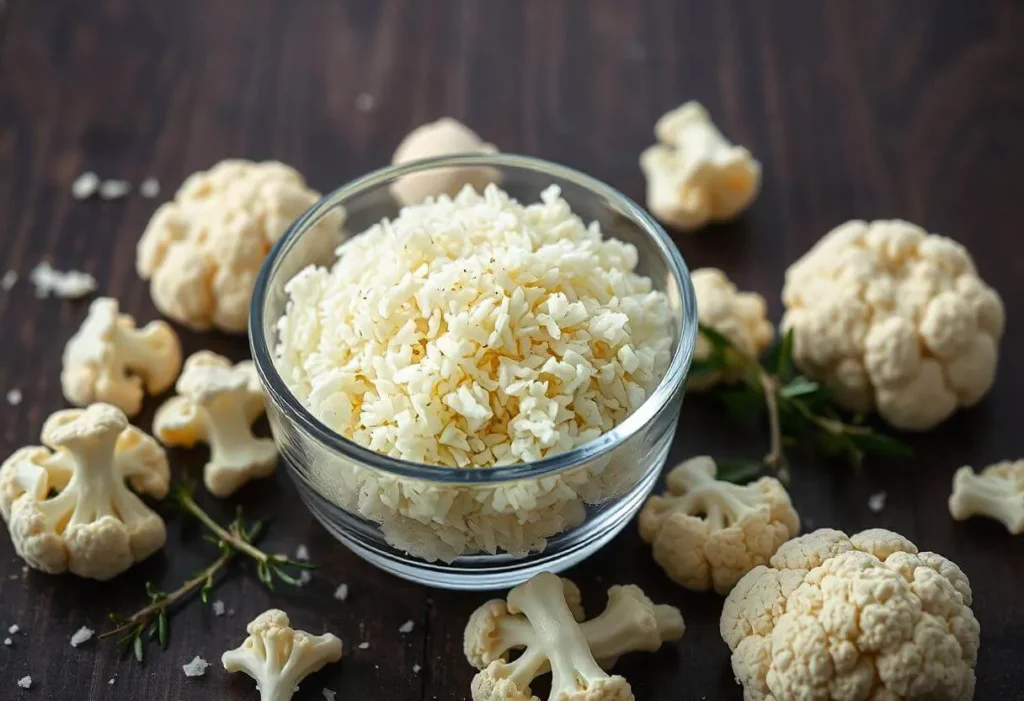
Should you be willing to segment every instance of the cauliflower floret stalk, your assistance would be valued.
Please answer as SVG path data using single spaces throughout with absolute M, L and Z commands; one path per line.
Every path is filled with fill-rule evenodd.
M 980 473 L 976 473 L 968 466 L 961 467 L 954 475 L 953 490 L 948 503 L 950 514 L 958 522 L 974 516 L 983 516 L 1000 521 L 1012 535 L 1024 534 L 1024 460 L 1000 462 L 986 468 Z
M 228 672 L 244 672 L 256 681 L 260 694 L 261 701 L 288 701 L 304 678 L 328 664 L 340 661 L 342 654 L 342 642 L 330 632 L 319 636 L 291 629 L 289 618 L 283 611 L 272 609 L 257 616 L 246 628 L 249 635 L 239 648 L 225 652 L 222 656 L 222 664 Z
M 91 304 L 88 316 L 79 330 L 69 341 L 64 352 L 61 379 L 63 392 L 68 401 L 81 407 L 96 402 L 105 402 L 117 406 L 130 417 L 139 413 L 145 391 L 153 395 L 161 393 L 171 386 L 181 368 L 182 353 L 177 335 L 165 321 L 154 321 L 137 330 L 131 315 L 120 314 L 117 299 L 99 298 Z
M 252 361 L 245 361 L 233 366 L 227 359 L 208 351 L 201 351 L 189 357 L 175 387 L 179 395 L 170 399 L 158 410 L 154 422 L 154 433 L 165 445 L 191 447 L 201 440 L 209 444 L 211 455 L 204 468 L 204 482 L 208 490 L 217 497 L 228 497 L 251 479 L 265 477 L 271 474 L 276 466 L 277 450 L 273 439 L 254 437 L 250 426 L 264 411 L 261 388 Z
M 740 380 L 736 387 L 720 388 L 715 394 L 735 418 L 742 421 L 766 412 L 769 431 L 769 450 L 761 460 L 723 461 L 719 466 L 719 478 L 738 482 L 756 475 L 765 467 L 778 471 L 780 479 L 788 481 L 788 460 L 783 446 L 789 442 L 816 447 L 828 456 L 841 456 L 855 467 L 859 467 L 867 453 L 905 458 L 911 452 L 906 445 L 863 424 L 861 416 L 847 422 L 832 405 L 830 393 L 824 386 L 794 371 L 793 359 L 794 339 L 792 332 L 786 333 L 775 347 L 761 361 L 739 346 L 715 327 L 702 323 L 699 327 L 700 335 L 711 346 L 705 356 L 694 360 L 690 372 L 699 378 L 724 376 Z
M 653 558 L 674 581 L 689 589 L 703 591 L 713 588 L 718 594 L 727 594 L 741 577 L 757 565 L 766 564 L 776 549 L 799 532 L 799 518 L 784 487 L 776 478 L 764 477 L 744 487 L 715 479 L 717 467 L 710 457 L 702 456 L 690 459 L 673 469 L 666 479 L 667 495 L 650 497 L 640 513 L 639 522 L 641 538 L 653 546 Z
M 920 551 L 901 535 L 881 529 L 868 530 L 850 537 L 836 530 L 822 529 L 785 543 L 771 558 L 771 567 L 758 566 L 742 578 L 725 601 L 720 624 L 722 637 L 732 651 L 732 667 L 747 701 L 786 699 L 916 699 L 932 701 L 968 701 L 973 698 L 980 627 L 971 610 L 972 596 L 969 581 L 956 564 L 938 554 Z
M 165 452 L 153 439 L 129 425 L 123 411 L 108 404 L 95 404 L 84 410 L 65 410 L 54 413 L 44 424 L 41 441 L 55 452 L 50 453 L 44 448 L 28 448 L 17 452 L 0 467 L 0 503 L 17 553 L 32 567 L 51 573 L 69 571 L 80 576 L 101 580 L 110 579 L 163 547 L 166 535 L 164 521 L 125 486 L 126 479 L 138 492 L 162 499 L 168 492 L 169 473 Z
M 490 601 L 474 613 L 466 629 L 465 650 L 468 661 L 481 670 L 474 678 L 471 687 L 473 701 L 499 701 L 535 699 L 529 686 L 537 675 L 552 671 L 550 701 L 625 701 L 634 699 L 629 684 L 622 676 L 606 674 L 595 658 L 600 658 L 609 666 L 622 654 L 635 650 L 656 650 L 664 640 L 675 640 L 682 636 L 683 623 L 678 611 L 669 607 L 656 607 L 636 587 L 613 587 L 609 594 L 609 607 L 603 615 L 589 622 L 580 624 L 583 614 L 578 591 L 573 584 L 550 573 L 542 573 L 510 591 L 506 602 Z M 517 649 L 524 650 L 518 658 L 508 662 L 508 652 Z

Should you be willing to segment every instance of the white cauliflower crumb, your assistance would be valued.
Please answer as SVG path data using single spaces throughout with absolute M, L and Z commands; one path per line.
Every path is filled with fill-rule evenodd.
M 187 677 L 198 677 L 203 676 L 206 672 L 207 668 L 211 666 L 205 659 L 197 655 L 188 663 L 182 666 L 184 672 Z
M 107 683 L 109 684 L 107 685 L 114 685 L 116 680 L 116 678 L 110 678 Z
M 334 593 L 334 598 L 339 601 L 343 602 L 347 600 L 349 593 L 349 588 L 347 584 L 343 583 L 338 585 L 338 586 Z
M 14 406 L 19 405 L 22 401 L 23 395 L 20 389 L 15 388 L 8 391 L 6 395 L 6 399 L 9 405 Z
M 372 110 L 374 106 L 375 102 L 373 95 L 363 92 L 356 97 L 355 104 L 357 110 L 364 113 Z
M 0 286 L 5 291 L 11 290 L 14 286 L 19 278 L 19 276 L 17 272 L 13 270 L 7 270 L 0 281 Z
M 142 181 L 139 187 L 139 192 L 144 198 L 151 199 L 156 198 L 160 193 L 160 184 L 155 178 L 149 177 Z
M 16 634 L 20 631 L 20 627 L 16 624 L 12 624 L 8 629 L 8 633 L 12 635 Z
M 225 604 L 220 600 L 216 600 L 212 602 L 212 607 L 213 611 L 216 616 L 223 616 L 225 613 Z
M 131 184 L 124 180 L 114 179 L 108 179 L 99 184 L 98 193 L 101 199 L 106 200 L 113 200 L 122 198 L 131 192 Z
M 299 573 L 296 579 L 296 586 L 302 587 L 309 583 L 312 579 L 312 575 L 309 570 L 303 569 Z
M 370 646 L 369 642 L 363 642 L 359 643 L 358 648 L 358 649 L 365 650 L 369 648 Z
M 22 688 L 29 689 L 32 685 L 32 680 L 31 676 L 26 675 L 18 680 L 17 685 Z
M 83 626 L 75 632 L 70 639 L 70 643 L 72 647 L 77 647 L 89 641 L 94 636 L 94 631 L 86 626 Z
M 414 664 L 412 670 L 414 674 L 418 674 L 421 670 L 422 669 L 421 665 L 417 664 Z
M 322 695 L 326 701 L 335 701 L 336 697 L 336 691 L 326 688 L 322 688 Z
M 77 200 L 83 200 L 95 195 L 100 185 L 100 179 L 96 173 L 89 171 L 81 174 L 74 180 L 71 186 L 71 193 L 73 198 Z
M 295 559 L 301 561 L 309 561 L 310 557 L 309 551 L 306 545 L 300 544 L 296 549 L 295 555 Z
M 880 513 L 884 510 L 886 503 L 887 493 L 883 491 L 871 495 L 868 500 L 868 507 L 870 511 L 876 514 Z
M 405 634 L 411 633 L 414 629 L 415 624 L 413 620 L 408 620 L 401 625 L 398 629 L 400 633 Z
M 90 274 L 74 270 L 65 272 L 54 269 L 49 263 L 44 261 L 38 264 L 31 272 L 30 278 L 36 289 L 35 293 L 37 298 L 46 298 L 51 295 L 66 299 L 74 299 L 90 294 L 98 288 L 95 278 Z
M 3 642 L 5 646 L 9 646 L 13 645 L 13 641 L 12 638 L 8 637 L 6 638 L 5 638 Z

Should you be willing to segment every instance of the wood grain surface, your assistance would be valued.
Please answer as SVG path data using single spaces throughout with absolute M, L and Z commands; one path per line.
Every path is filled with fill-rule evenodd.
M 925 436 L 910 437 L 917 454 L 908 464 L 876 466 L 856 475 L 839 466 L 804 460 L 794 468 L 793 497 L 807 527 L 889 527 L 957 561 L 971 578 L 982 632 L 977 699 L 1024 700 L 1024 538 L 1011 538 L 994 522 L 953 523 L 944 507 L 955 467 L 1024 455 L 1021 427 L 1024 247 L 1020 216 L 1024 187 L 1024 4 L 1010 0 L 783 2 L 672 0 L 641 2 L 329 0 L 0 0 L 0 271 L 16 270 L 23 280 L 0 296 L 0 394 L 17 387 L 25 397 L 18 407 L 0 403 L 0 454 L 36 441 L 45 416 L 64 406 L 58 380 L 63 345 L 84 317 L 87 301 L 36 300 L 26 276 L 38 261 L 89 271 L 142 322 L 157 317 L 146 286 L 134 273 L 134 246 L 157 202 L 134 195 L 118 202 L 74 201 L 68 193 L 73 178 L 86 169 L 135 183 L 154 175 L 168 197 L 187 174 L 230 156 L 280 159 L 300 169 L 316 189 L 327 190 L 387 162 L 398 140 L 415 125 L 445 115 L 459 117 L 503 150 L 536 155 L 583 169 L 641 201 L 644 184 L 636 162 L 658 116 L 690 97 L 703 101 L 727 135 L 750 148 L 764 165 L 764 192 L 741 222 L 674 239 L 691 266 L 720 265 L 742 286 L 764 293 L 777 320 L 784 268 L 828 229 L 850 218 L 904 217 L 968 244 L 984 277 L 1005 296 L 1009 321 L 998 383 L 986 401 Z M 334 542 L 304 510 L 284 473 L 249 487 L 228 503 L 203 502 L 225 519 L 238 501 L 254 516 L 274 516 L 267 548 L 287 552 L 304 543 L 322 567 L 307 588 L 269 594 L 243 565 L 215 593 L 234 613 L 220 618 L 196 602 L 174 618 L 168 651 L 151 653 L 144 666 L 118 659 L 108 641 L 71 648 L 68 638 L 83 624 L 102 631 L 108 610 L 127 612 L 143 603 L 143 582 L 170 587 L 212 558 L 195 525 L 167 510 L 169 541 L 164 551 L 108 584 L 23 571 L 6 535 L 0 535 L 0 630 L 20 625 L 11 647 L 0 646 L 0 699 L 255 699 L 252 681 L 213 667 L 202 679 L 186 679 L 180 667 L 198 653 L 213 662 L 243 639 L 245 622 L 270 605 L 287 609 L 297 627 L 338 633 L 347 647 L 344 660 L 305 682 L 295 699 L 311 701 L 327 686 L 347 701 L 467 700 L 473 671 L 463 658 L 461 638 L 467 615 L 488 596 L 429 590 L 382 574 Z M 572 572 L 591 610 L 600 610 L 607 585 L 635 581 L 656 600 L 681 606 L 689 626 L 684 640 L 653 655 L 630 655 L 615 668 L 632 682 L 638 700 L 740 699 L 718 629 L 721 598 L 687 593 L 666 580 L 631 526 L 603 551 Z M 671 460 L 703 452 L 755 455 L 763 444 L 735 432 L 713 403 L 688 397 Z M 244 339 L 184 333 L 187 352 L 209 347 L 238 359 L 248 355 Z M 202 450 L 172 453 L 176 473 L 193 472 L 203 461 Z M 869 494 L 888 493 L 886 510 L 876 516 L 866 507 Z M 341 581 L 350 585 L 350 600 L 338 604 L 331 593 Z M 355 108 L 361 93 L 374 97 L 371 111 Z M 28 692 L 14 685 L 26 673 L 35 681 Z M 148 428 L 156 399 L 137 423 Z M 404 636 L 397 629 L 410 618 L 416 628 Z

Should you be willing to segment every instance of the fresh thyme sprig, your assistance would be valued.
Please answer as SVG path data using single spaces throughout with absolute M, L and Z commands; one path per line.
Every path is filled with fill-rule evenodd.
M 259 580 L 273 591 L 275 577 L 297 587 L 305 583 L 301 578 L 292 574 L 287 568 L 305 571 L 319 567 L 314 564 L 294 560 L 282 555 L 269 555 L 255 546 L 266 527 L 263 521 L 246 524 L 240 507 L 233 521 L 225 527 L 220 525 L 195 502 L 191 485 L 178 485 L 172 487 L 170 495 L 172 502 L 185 512 L 195 517 L 215 535 L 204 538 L 216 545 L 220 554 L 211 564 L 193 575 L 172 592 L 163 592 L 147 581 L 146 588 L 149 604 L 125 618 L 112 612 L 109 616 L 115 627 L 101 634 L 99 638 L 119 636 L 117 642 L 123 653 L 131 651 L 139 662 L 144 661 L 144 638 L 156 639 L 161 648 L 166 648 L 169 634 L 169 618 L 173 607 L 188 600 L 198 592 L 203 602 L 207 604 L 217 578 L 238 553 L 255 560 Z
M 725 374 L 739 379 L 737 384 L 719 389 L 716 393 L 734 418 L 743 422 L 766 413 L 769 432 L 769 451 L 759 460 L 722 461 L 719 465 L 719 478 L 740 481 L 754 476 L 767 467 L 777 472 L 784 479 L 789 479 L 787 449 L 794 446 L 814 447 L 829 457 L 841 457 L 858 469 L 867 453 L 906 458 L 911 454 L 910 448 L 903 443 L 864 424 L 863 415 L 846 422 L 835 408 L 825 387 L 795 371 L 792 360 L 793 346 L 792 332 L 787 333 L 763 361 L 743 353 L 725 336 L 714 329 L 702 324 L 699 329 L 712 348 L 706 360 L 694 361 L 691 374 Z

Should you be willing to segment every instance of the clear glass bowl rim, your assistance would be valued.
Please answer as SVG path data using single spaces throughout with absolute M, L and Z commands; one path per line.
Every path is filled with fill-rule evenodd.
M 640 431 L 681 391 L 693 357 L 698 327 L 696 300 L 688 268 L 680 253 L 665 231 L 644 209 L 616 189 L 574 169 L 534 157 L 505 153 L 488 154 L 460 154 L 420 160 L 397 166 L 387 166 L 348 182 L 322 198 L 295 221 L 268 253 L 255 282 L 249 310 L 249 340 L 255 366 L 268 396 L 290 421 L 318 443 L 356 463 L 394 475 L 450 485 L 482 485 L 525 479 L 535 479 L 583 464 L 613 450 Z M 619 425 L 591 441 L 568 451 L 536 461 L 488 468 L 459 469 L 395 459 L 362 446 L 331 430 L 312 415 L 291 391 L 278 372 L 264 329 L 266 298 L 280 261 L 297 241 L 328 211 L 361 193 L 381 187 L 402 176 L 438 168 L 467 166 L 521 169 L 563 180 L 610 202 L 631 218 L 653 241 L 673 275 L 682 305 L 682 317 L 675 351 L 665 374 L 649 398 Z

